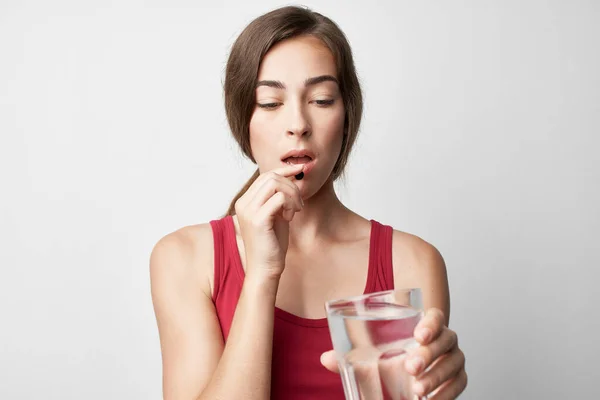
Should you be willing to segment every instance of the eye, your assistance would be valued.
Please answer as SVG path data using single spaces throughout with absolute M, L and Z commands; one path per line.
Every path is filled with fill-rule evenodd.
M 280 103 L 259 103 L 256 105 L 260 108 L 269 110 L 277 108 L 277 107 Z
M 319 106 L 326 107 L 324 106 L 329 106 L 333 104 L 335 100 L 331 99 L 333 100 L 316 100 L 315 103 Z

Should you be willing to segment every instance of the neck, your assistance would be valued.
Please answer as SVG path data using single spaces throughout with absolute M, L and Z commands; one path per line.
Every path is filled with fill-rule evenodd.
M 317 240 L 322 239 L 335 234 L 337 228 L 334 222 L 344 220 L 339 217 L 350 212 L 341 202 L 335 192 L 333 181 L 328 180 L 317 193 L 304 201 L 304 206 L 303 210 L 295 214 L 294 218 L 290 224 L 289 237 L 290 248 L 312 246 Z

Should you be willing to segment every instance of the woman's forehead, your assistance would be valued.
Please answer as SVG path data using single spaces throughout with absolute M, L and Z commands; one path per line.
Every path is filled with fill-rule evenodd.
M 302 37 L 294 38 L 283 41 L 272 47 L 267 53 L 263 59 L 259 71 L 258 80 L 275 80 L 283 82 L 290 85 L 303 83 L 308 78 L 324 75 L 331 75 L 337 78 L 337 72 L 335 60 L 329 49 L 317 38 L 310 36 L 304 36 Z

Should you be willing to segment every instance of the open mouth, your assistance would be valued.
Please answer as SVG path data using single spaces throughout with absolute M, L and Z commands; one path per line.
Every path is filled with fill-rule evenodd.
M 286 163 L 291 165 L 300 164 L 306 164 L 313 160 L 312 159 L 311 157 L 307 155 L 302 155 L 304 156 L 291 156 L 283 159 L 282 161 Z
M 304 175 L 309 174 L 314 167 L 317 161 L 315 153 L 309 149 L 305 148 L 303 149 L 294 149 L 289 151 L 285 154 L 281 158 L 282 163 L 289 165 L 303 165 L 303 169 L 302 171 Z

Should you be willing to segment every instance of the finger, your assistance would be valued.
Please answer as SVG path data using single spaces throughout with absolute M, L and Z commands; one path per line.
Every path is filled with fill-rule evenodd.
M 279 213 L 285 210 L 295 210 L 295 204 L 291 198 L 287 196 L 282 192 L 277 192 L 272 196 L 257 210 L 256 215 L 257 221 L 272 221 L 275 216 Z M 288 216 L 289 216 L 289 213 L 282 213 Z
M 450 352 L 444 355 L 433 364 L 432 368 L 423 373 L 415 383 L 414 386 L 414 391 L 419 395 L 423 396 L 431 392 L 443 384 L 443 383 L 457 375 L 460 371 L 464 369 L 465 358 L 463 352 L 458 348 L 456 348 Z
M 252 200 L 255 196 L 256 192 L 259 190 L 266 180 L 272 179 L 274 177 L 285 177 L 288 182 L 290 181 L 289 177 L 297 174 L 304 169 L 304 164 L 298 164 L 296 165 L 290 165 L 260 174 L 240 198 L 237 200 L 235 205 L 236 213 L 240 213 L 239 211 L 246 208 L 246 207 Z
M 284 167 L 274 169 L 260 174 L 254 183 L 250 187 L 247 191 L 251 196 L 256 192 L 257 188 L 261 186 L 265 181 L 274 176 L 280 176 L 286 178 L 286 179 L 296 175 L 301 172 L 304 168 L 304 164 L 293 164 L 291 165 L 287 165 Z
M 412 350 L 410 356 L 407 361 L 407 369 L 412 375 L 417 375 L 426 369 L 434 361 L 442 355 L 448 352 L 452 349 L 457 346 L 458 341 L 456 333 L 448 328 L 444 328 L 444 329 L 437 339 L 425 346 L 420 346 Z
M 406 396 L 407 392 L 407 387 L 410 391 L 412 381 L 412 377 L 406 373 L 402 374 L 403 366 L 401 357 L 392 358 L 383 362 L 359 363 L 354 363 L 353 368 L 354 379 L 361 397 L 365 399 L 385 398 L 391 400 L 398 400 L 406 398 L 412 398 L 412 396 Z M 322 354 L 320 360 L 323 366 L 332 372 L 339 373 L 339 366 L 336 359 L 334 351 L 330 350 Z M 361 357 L 351 353 L 347 355 L 351 361 L 354 355 L 360 359 Z
M 332 372 L 339 373 L 339 367 L 336 359 L 334 350 L 331 350 L 326 352 L 321 355 L 320 360 L 321 364 L 330 371 Z
M 468 378 L 466 373 L 464 369 L 455 376 L 442 384 L 427 400 L 453 400 L 457 398 L 461 393 L 463 393 L 468 383 Z
M 273 172 L 266 173 L 262 184 L 258 185 L 255 196 L 262 192 L 265 188 L 269 188 L 269 184 L 275 184 L 284 186 L 289 188 L 300 197 L 300 191 L 298 186 L 291 180 L 287 178 L 277 174 Z
M 426 314 L 421 320 L 415 329 L 414 334 L 415 337 L 420 344 L 424 345 L 429 343 L 439 336 L 445 326 L 445 317 L 442 311 L 436 308 L 432 308 L 427 310 Z
M 294 208 L 298 211 L 302 209 L 302 202 L 299 189 L 295 184 L 286 179 L 276 175 L 272 175 L 270 179 L 266 180 L 254 195 L 252 200 L 250 200 L 249 206 L 256 210 L 261 207 L 264 203 L 276 193 L 281 192 L 292 198 L 295 204 Z
M 290 164 L 283 167 L 271 170 L 271 172 L 273 172 L 277 174 L 278 175 L 285 177 L 291 177 L 296 175 L 300 173 L 304 168 L 304 164 Z
M 298 211 L 294 208 L 290 209 L 284 207 L 282 213 L 282 218 L 287 221 L 290 222 L 292 221 L 296 211 Z
M 381 380 L 379 373 L 377 362 L 364 362 L 362 363 L 354 363 L 353 368 L 354 377 L 359 393 L 359 399 L 383 399 Z
M 378 357 L 373 357 L 377 349 L 374 347 L 368 347 L 366 346 L 353 349 L 344 355 L 344 362 L 351 365 L 353 378 L 355 382 L 361 399 L 383 399 L 381 380 L 379 369 Z
M 406 355 L 403 350 L 398 349 L 386 352 L 380 357 L 378 362 L 381 385 L 385 400 L 392 400 L 413 399 L 416 397 L 413 389 L 413 385 L 415 378 L 406 371 L 405 362 Z

